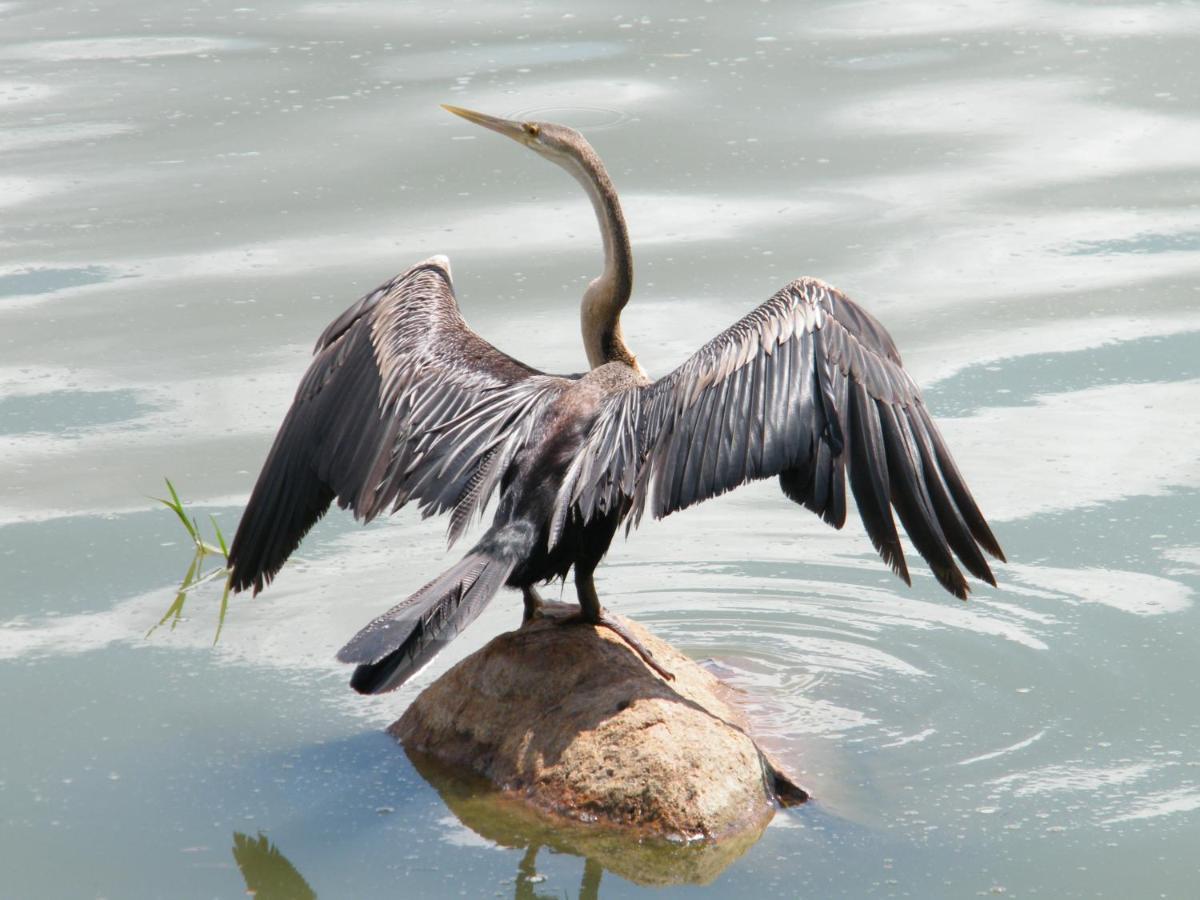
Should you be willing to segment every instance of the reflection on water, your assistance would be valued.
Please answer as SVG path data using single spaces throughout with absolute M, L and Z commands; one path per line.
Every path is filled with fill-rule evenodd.
M 537 874 L 536 865 L 537 855 L 541 847 L 531 845 L 520 861 L 513 900 L 549 900 L 558 894 L 544 894 L 538 893 L 535 885 L 545 879 Z M 585 858 L 578 894 L 579 900 L 597 900 L 603 872 L 602 865 L 591 858 Z
M 643 838 L 620 829 L 552 819 L 536 812 L 518 798 L 506 794 L 484 780 L 449 769 L 428 756 L 405 751 L 416 770 L 431 783 L 456 819 L 442 821 L 447 841 L 463 841 L 452 832 L 464 827 L 490 843 L 523 851 L 518 867 L 516 898 L 530 897 L 536 874 L 536 857 L 542 849 L 584 858 L 581 896 L 595 896 L 604 869 L 637 884 L 657 887 L 679 884 L 708 884 L 746 852 L 762 835 L 766 822 L 726 840 L 685 845 Z
M 316 900 L 316 894 L 303 877 L 275 845 L 271 844 L 266 835 L 261 832 L 254 838 L 239 832 L 234 832 L 232 852 L 237 866 L 245 882 L 246 893 L 253 896 L 258 900 Z

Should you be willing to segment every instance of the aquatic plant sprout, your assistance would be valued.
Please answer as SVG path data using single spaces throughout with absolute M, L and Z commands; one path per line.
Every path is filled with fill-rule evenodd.
M 230 592 L 230 570 L 228 566 L 228 546 L 216 518 L 209 514 L 216 541 L 215 545 L 203 540 L 196 517 L 188 515 L 177 492 L 169 478 L 164 478 L 171 499 L 156 497 L 152 498 L 174 512 L 188 534 L 194 546 L 194 555 L 171 604 L 163 616 L 146 634 L 147 639 L 160 627 L 170 620 L 170 627 L 173 631 L 181 620 L 185 603 L 189 594 L 199 586 L 224 578 L 224 583 L 219 608 L 217 625 L 213 643 L 219 640 L 227 612 Z M 211 556 L 220 558 L 221 564 L 207 572 L 203 572 L 205 560 Z

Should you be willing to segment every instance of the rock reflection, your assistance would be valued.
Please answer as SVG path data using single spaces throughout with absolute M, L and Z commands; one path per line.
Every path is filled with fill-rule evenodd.
M 648 839 L 621 830 L 564 819 L 555 820 L 534 812 L 519 800 L 497 789 L 486 780 L 449 769 L 431 757 L 405 750 L 417 771 L 431 784 L 464 827 L 487 840 L 506 848 L 526 850 L 518 864 L 514 900 L 538 900 L 536 858 L 542 847 L 556 853 L 582 857 L 585 862 L 579 894 L 580 898 L 597 898 L 602 873 L 606 870 L 638 885 L 663 886 L 682 884 L 709 884 L 759 840 L 767 822 L 722 841 L 683 845 Z
M 236 831 L 233 836 L 232 854 L 246 885 L 246 893 L 260 900 L 316 900 L 316 894 L 303 877 L 275 845 L 271 844 L 266 835 L 261 832 L 255 838 Z

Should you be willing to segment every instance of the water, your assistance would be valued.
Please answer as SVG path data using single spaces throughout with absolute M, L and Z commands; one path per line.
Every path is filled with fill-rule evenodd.
M 467 788 L 426 780 L 382 731 L 425 683 L 518 618 L 519 600 L 506 594 L 414 685 L 380 700 L 353 696 L 332 653 L 360 624 L 447 565 L 442 525 L 405 514 L 365 529 L 331 514 L 265 595 L 235 598 L 216 646 L 217 590 L 199 589 L 176 624 L 144 637 L 171 603 L 191 553 L 178 522 L 150 500 L 171 476 L 208 530 L 210 513 L 230 533 L 317 333 L 357 295 L 432 252 L 450 254 L 465 315 L 490 341 L 541 368 L 582 369 L 575 306 L 598 261 L 595 229 L 577 185 L 532 154 L 440 111 L 438 102 L 560 120 L 587 129 L 625 198 L 638 270 L 625 333 L 645 364 L 659 375 L 793 276 L 819 274 L 870 306 L 891 328 L 1012 561 L 965 606 L 946 597 L 920 569 L 909 591 L 874 558 L 858 524 L 834 534 L 765 483 L 644 528 L 600 569 L 601 596 L 744 688 L 764 739 L 800 771 L 816 802 L 778 815 L 758 842 L 719 861 L 683 857 L 675 876 L 710 880 L 713 896 L 1191 896 L 1200 823 L 1200 712 L 1193 688 L 1200 579 L 1200 375 L 1199 6 L 1191 3 L 708 3 L 569 5 L 322 3 L 99 4 L 70 9 L 0 2 L 0 717 L 0 896 L 227 897 L 276 878 L 275 896 L 510 896 L 639 896 L 658 870 L 571 833 L 510 821 Z M 700 889 L 681 883 L 654 896 L 690 896 Z

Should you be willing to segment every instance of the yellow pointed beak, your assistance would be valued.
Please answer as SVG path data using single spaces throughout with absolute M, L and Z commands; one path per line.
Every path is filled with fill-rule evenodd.
M 482 113 L 447 104 L 441 104 L 445 110 L 472 122 L 516 140 L 524 140 L 526 134 L 524 123 L 492 116 Z

